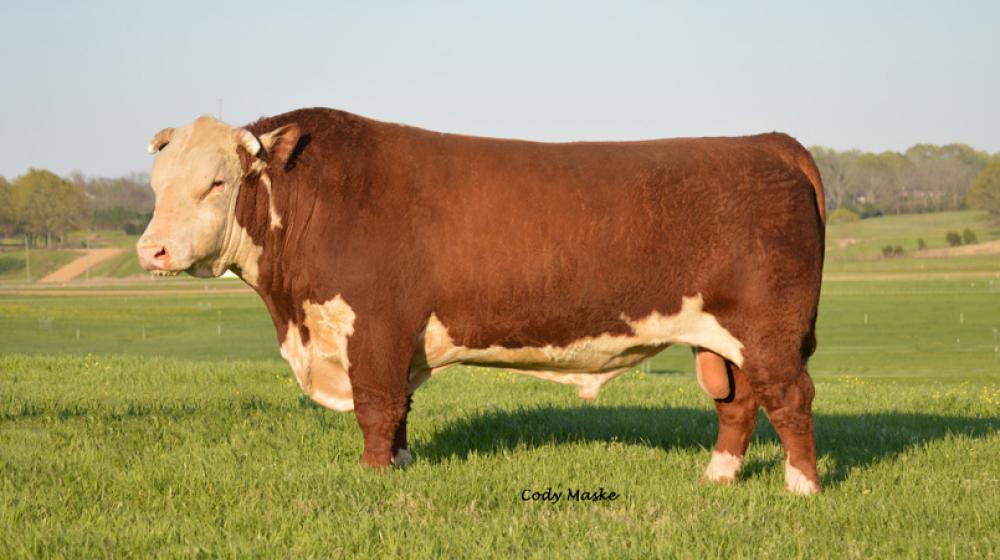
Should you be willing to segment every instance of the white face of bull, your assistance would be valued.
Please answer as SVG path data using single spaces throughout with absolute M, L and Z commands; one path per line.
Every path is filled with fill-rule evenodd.
M 299 127 L 294 124 L 288 124 L 257 137 L 245 129 L 231 127 L 209 116 L 202 116 L 189 126 L 165 129 L 156 134 L 149 144 L 149 152 L 157 154 L 151 175 L 152 187 L 155 193 L 154 217 L 136 246 L 142 268 L 163 275 L 173 275 L 185 271 L 195 276 L 208 277 L 221 275 L 231 264 L 247 265 L 238 261 L 247 254 L 245 233 L 234 221 L 235 206 L 244 172 L 237 149 L 241 145 L 253 158 L 251 166 L 259 172 L 270 195 L 270 183 L 266 175 L 266 162 L 282 164 L 291 153 L 299 137 Z M 280 219 L 275 212 L 272 200 L 270 212 L 272 228 L 280 226 Z
M 174 129 L 166 129 L 157 134 L 149 144 L 149 151 L 157 155 L 152 168 L 151 181 L 155 196 L 155 207 L 152 220 L 136 246 L 142 268 L 163 275 L 171 275 L 186 271 L 195 276 L 207 277 L 221 275 L 228 264 L 223 257 L 229 235 L 234 225 L 233 215 L 242 172 L 237 147 L 242 144 L 252 155 L 261 151 L 260 141 L 246 130 L 233 128 L 209 116 L 203 116 L 190 125 Z

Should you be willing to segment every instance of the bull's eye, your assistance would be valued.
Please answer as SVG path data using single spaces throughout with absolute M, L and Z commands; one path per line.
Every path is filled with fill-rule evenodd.
M 220 189 L 225 185 L 225 181 L 221 179 L 213 181 L 210 185 L 209 189 L 205 191 L 201 198 L 203 200 L 213 193 Z

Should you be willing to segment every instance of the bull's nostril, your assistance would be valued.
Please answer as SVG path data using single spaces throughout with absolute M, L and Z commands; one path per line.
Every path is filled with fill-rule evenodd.
M 158 259 L 166 256 L 166 250 L 165 248 L 161 248 L 154 254 L 154 259 Z

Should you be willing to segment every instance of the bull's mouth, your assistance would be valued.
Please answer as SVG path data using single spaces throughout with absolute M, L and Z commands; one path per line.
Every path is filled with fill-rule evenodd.
M 199 260 L 185 266 L 172 263 L 170 268 L 146 268 L 152 277 L 175 277 L 183 273 L 198 278 L 214 278 L 219 276 L 225 272 L 226 268 L 222 262 L 216 257 Z

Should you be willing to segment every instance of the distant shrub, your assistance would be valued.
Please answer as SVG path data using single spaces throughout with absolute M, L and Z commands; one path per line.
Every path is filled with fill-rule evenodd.
M 892 246 L 894 245 L 886 245 L 881 248 L 883 257 L 889 258 L 894 257 L 902 256 L 905 252 L 901 245 Z
M 904 253 L 902 246 L 898 245 L 895 246 L 891 245 L 886 245 L 881 248 L 883 257 L 889 258 L 898 256 L 902 256 Z
M 827 221 L 831 224 L 857 222 L 860 218 L 858 214 L 846 208 L 839 208 L 830 213 Z
M 968 245 L 969 244 L 973 244 L 977 242 L 977 237 L 974 231 L 968 228 L 963 231 L 962 237 L 964 244 Z
M 917 239 L 917 244 L 918 250 L 923 250 L 927 249 L 927 245 L 925 241 L 921 238 Z
M 0 259 L 0 274 L 16 271 L 25 268 L 25 261 L 16 257 L 8 256 L 2 256 Z
M 946 235 L 946 240 L 950 246 L 955 247 L 962 245 L 962 236 L 958 232 L 950 231 Z
M 857 214 L 862 219 L 881 216 L 883 215 L 883 211 L 881 208 L 870 202 L 866 202 L 861 204 L 856 204 L 852 206 L 851 210 Z

